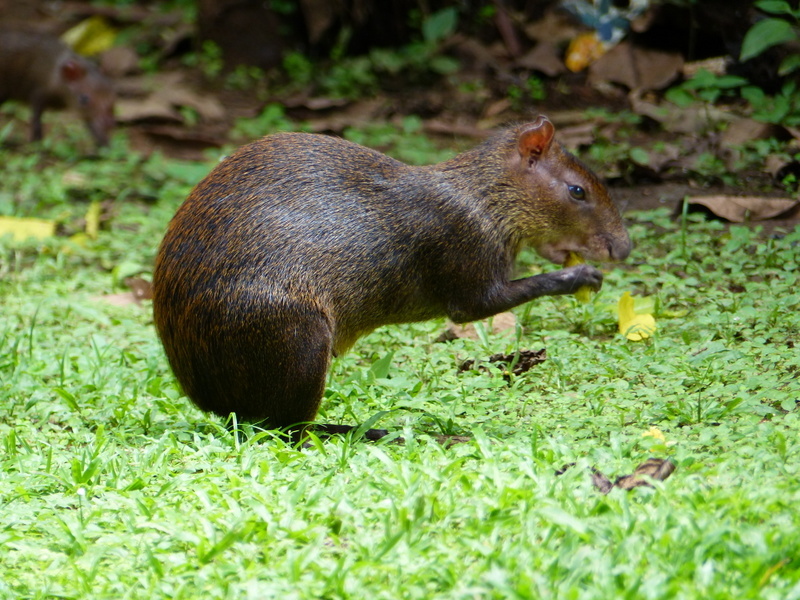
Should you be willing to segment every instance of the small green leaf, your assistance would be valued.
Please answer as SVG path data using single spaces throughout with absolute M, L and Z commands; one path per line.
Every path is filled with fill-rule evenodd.
M 431 58 L 429 63 L 431 70 L 441 75 L 446 75 L 454 73 L 460 69 L 460 62 L 455 58 L 447 56 L 435 56 Z
M 766 100 L 766 96 L 763 90 L 756 86 L 745 86 L 740 91 L 741 96 L 753 106 L 761 106 Z
M 393 352 L 389 352 L 371 365 L 369 372 L 374 379 L 383 379 L 387 378 L 391 367 L 391 362 L 393 358 Z
M 747 79 L 738 76 L 732 75 L 724 75 L 719 77 L 718 77 L 714 83 L 716 87 L 723 89 L 731 89 L 740 87 L 748 83 Z
M 68 391 L 60 387 L 57 387 L 52 389 L 56 394 L 62 398 L 73 411 L 79 411 L 79 406 L 76 397 Z
M 758 22 L 752 27 L 748 31 L 743 41 L 740 57 L 740 61 L 744 62 L 759 55 L 767 49 L 773 46 L 781 44 L 798 38 L 797 34 L 794 30 L 789 22 L 782 19 L 774 18 L 769 18 Z
M 693 96 L 685 89 L 678 87 L 668 89 L 665 95 L 666 99 L 676 105 L 683 108 L 689 106 L 694 100 Z
M 778 73 L 781 77 L 789 74 L 800 68 L 800 54 L 791 54 L 784 59 L 779 66 Z
M 650 164 L 650 156 L 647 151 L 639 147 L 635 147 L 630 150 L 630 157 L 632 161 L 640 165 L 647 166 Z
M 783 14 L 790 15 L 794 13 L 789 3 L 784 0 L 761 0 L 755 3 L 755 4 L 758 9 L 764 12 L 774 14 Z
M 458 19 L 458 10 L 454 7 L 448 7 L 434 13 L 423 22 L 422 29 L 423 36 L 426 42 L 433 43 L 439 42 L 454 32 L 456 28 Z
M 556 506 L 546 506 L 539 509 L 539 513 L 544 520 L 581 535 L 587 533 L 588 527 L 585 521 Z

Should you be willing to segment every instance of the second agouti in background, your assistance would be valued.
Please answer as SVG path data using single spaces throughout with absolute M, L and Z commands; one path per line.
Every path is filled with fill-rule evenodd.
M 34 142 L 43 138 L 42 115 L 47 108 L 70 108 L 76 110 L 84 121 L 98 146 L 107 145 L 114 122 L 113 114 L 115 94 L 112 84 L 93 63 L 78 55 L 56 37 L 42 33 L 0 29 L 0 105 L 7 100 L 18 100 L 29 104 L 32 112 L 30 137 Z
M 561 266 L 571 251 L 595 261 L 626 259 L 632 246 L 618 211 L 600 180 L 554 140 L 554 126 L 543 116 L 533 122 L 502 130 L 477 147 L 435 166 L 411 167 L 370 149 L 334 137 L 299 133 L 277 133 L 245 146 L 219 164 L 194 190 L 173 218 L 158 253 L 153 280 L 155 322 L 170 364 L 187 395 L 202 409 L 262 423 L 265 427 L 299 429 L 316 418 L 331 358 L 344 352 L 359 338 L 379 326 L 446 316 L 459 323 L 482 319 L 542 296 L 574 293 L 581 285 L 599 290 L 603 275 L 588 263 L 511 281 L 515 255 L 527 244 L 545 258 Z

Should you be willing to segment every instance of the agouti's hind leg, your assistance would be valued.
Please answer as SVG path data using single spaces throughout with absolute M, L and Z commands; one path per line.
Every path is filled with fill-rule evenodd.
M 265 364 L 261 365 L 258 388 L 253 390 L 254 394 L 264 393 L 264 407 L 265 426 L 292 431 L 302 431 L 306 425 L 315 419 L 324 391 L 332 354 L 333 335 L 328 321 L 321 315 L 304 315 L 291 322 L 296 326 L 267 335 L 274 336 L 270 341 L 264 340 L 265 345 L 273 341 L 274 345 L 265 356 Z

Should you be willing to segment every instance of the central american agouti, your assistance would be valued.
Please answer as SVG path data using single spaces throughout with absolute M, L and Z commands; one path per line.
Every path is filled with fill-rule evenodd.
M 516 280 L 509 279 L 517 252 L 527 243 L 552 262 L 563 264 L 571 250 L 593 261 L 625 259 L 632 247 L 618 211 L 598 178 L 553 140 L 554 126 L 543 116 L 531 123 L 505 129 L 475 148 L 438 165 L 410 167 L 375 151 L 335 137 L 300 133 L 276 133 L 238 149 L 198 184 L 173 218 L 158 253 L 153 280 L 155 322 L 170 363 L 186 394 L 202 409 L 282 429 L 314 420 L 322 397 L 331 357 L 343 353 L 359 338 L 379 326 L 447 316 L 457 323 L 482 319 L 542 296 L 572 293 L 582 286 L 600 289 L 603 275 L 588 263 Z
M 46 108 L 73 108 L 78 111 L 98 145 L 107 145 L 114 122 L 113 110 L 115 99 L 115 93 L 111 83 L 93 63 L 79 56 L 57 38 L 43 33 L 0 29 L 0 105 L 7 100 L 18 100 L 30 104 L 32 112 L 31 123 L 31 140 L 42 140 L 42 114 Z

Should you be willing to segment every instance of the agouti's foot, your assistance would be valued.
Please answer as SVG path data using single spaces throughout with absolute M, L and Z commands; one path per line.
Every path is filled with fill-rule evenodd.
M 316 433 L 321 437 L 328 437 L 332 435 L 338 435 L 347 434 L 357 429 L 357 426 L 327 424 L 315 424 L 312 429 Z M 388 435 L 390 431 L 383 429 L 366 429 L 362 434 L 365 439 L 371 441 L 376 441 Z
M 564 278 L 565 288 L 565 293 L 573 293 L 583 286 L 587 286 L 596 292 L 602 287 L 603 275 L 597 268 L 585 263 L 574 266 L 565 268 L 558 272 Z

